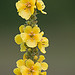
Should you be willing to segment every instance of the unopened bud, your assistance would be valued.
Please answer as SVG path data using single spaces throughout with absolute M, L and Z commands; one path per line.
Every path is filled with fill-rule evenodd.
M 31 48 L 29 48 L 28 51 L 31 52 Z
M 34 56 L 34 59 L 37 60 L 38 58 L 38 56 Z

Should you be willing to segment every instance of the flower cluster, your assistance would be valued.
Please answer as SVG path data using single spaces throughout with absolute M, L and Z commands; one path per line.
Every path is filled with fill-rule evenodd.
M 17 68 L 14 69 L 14 73 L 17 75 L 46 75 L 47 74 L 46 71 L 48 68 L 48 64 L 45 62 L 42 61 L 46 58 L 42 55 L 41 54 L 37 62 L 35 64 L 34 61 L 30 60 L 32 59 L 27 59 L 26 60 L 25 55 L 24 53 L 23 59 L 19 59 L 16 63 L 17 64 Z
M 42 53 L 46 53 L 45 48 L 46 46 L 47 48 L 49 44 L 48 43 L 48 39 L 45 37 L 43 37 L 44 32 L 40 32 L 40 28 L 36 25 L 32 28 L 31 26 L 26 26 L 26 27 L 23 25 L 22 24 L 19 28 L 20 32 L 20 34 L 17 34 L 15 37 L 15 42 L 18 44 L 20 44 L 21 50 L 19 51 L 23 52 L 26 51 L 27 47 L 34 48 L 38 45 L 38 47 Z
M 32 15 L 34 14 L 35 9 L 37 9 L 43 13 L 43 14 L 47 14 L 47 13 L 43 11 L 45 7 L 44 2 L 41 0 L 21 0 L 16 3 L 16 7 L 19 13 L 19 17 L 20 16 L 25 19 L 28 20 L 31 16 Z
M 47 75 L 46 69 L 47 71 L 48 67 L 48 65 L 45 61 L 44 63 L 45 57 L 43 55 L 39 55 L 39 49 L 44 55 L 46 52 L 45 48 L 49 46 L 49 42 L 47 38 L 45 37 L 44 36 L 44 32 L 40 30 L 40 28 L 38 26 L 37 21 L 38 23 L 37 19 L 36 14 L 37 16 L 37 9 L 43 13 L 43 14 L 47 14 L 47 13 L 43 11 L 45 7 L 44 2 L 41 0 L 20 0 L 16 3 L 16 7 L 18 11 L 19 16 L 20 16 L 24 19 L 26 20 L 25 24 L 21 25 L 19 28 L 20 33 L 16 35 L 14 39 L 17 44 L 20 45 L 20 51 L 23 52 L 24 52 L 23 58 L 18 60 L 16 63 L 17 65 L 17 69 L 16 67 L 13 71 L 15 75 Z

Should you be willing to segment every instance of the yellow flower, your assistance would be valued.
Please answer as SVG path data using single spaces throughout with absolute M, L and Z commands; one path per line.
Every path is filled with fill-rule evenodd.
M 17 67 L 19 68 L 14 69 L 14 73 L 18 75 L 39 75 L 39 73 L 41 69 L 41 64 L 37 62 L 34 64 L 34 62 L 30 59 L 28 59 L 28 60 L 24 62 L 24 61 L 20 59 L 20 60 L 17 61 Z
M 19 59 L 16 63 L 18 68 L 22 67 L 20 66 L 25 66 L 25 61 L 21 59 Z
M 18 68 L 16 68 L 13 70 L 14 74 L 18 75 L 22 75 L 20 68 L 21 66 L 25 66 L 25 64 L 26 58 L 24 57 L 25 55 L 24 53 L 23 59 L 24 60 L 20 59 L 16 62 Z
M 42 53 L 46 53 L 45 48 L 46 47 L 48 47 L 49 46 L 48 41 L 49 40 L 45 37 L 42 37 L 41 41 L 38 43 L 38 47 Z
M 41 66 L 40 63 L 36 62 L 34 65 L 34 62 L 30 59 L 29 58 L 26 62 L 26 66 L 22 66 L 21 70 L 22 74 L 23 75 L 29 75 L 27 74 L 32 75 L 39 75 L 39 71 L 41 70 Z
M 25 63 L 22 59 L 18 60 L 16 63 L 18 68 L 16 68 L 12 71 L 17 75 L 22 75 L 21 70 L 20 72 L 20 67 L 26 64 Z
M 45 58 L 43 55 L 40 55 L 38 61 L 41 65 L 42 66 L 42 70 L 47 70 L 48 68 L 48 64 L 45 62 L 42 61 L 46 59 Z
M 44 14 L 48 14 L 42 10 L 46 9 L 45 8 L 44 2 L 41 0 L 37 0 L 36 5 L 38 10 L 42 12 Z
M 23 41 L 24 42 L 25 42 L 28 47 L 32 47 L 32 48 L 37 46 L 37 43 L 41 40 L 42 36 L 40 33 L 40 28 L 36 26 L 32 28 L 31 26 L 26 26 L 25 31 L 24 29 L 24 33 L 21 33 L 21 37 Z
M 34 12 L 35 4 L 35 0 L 21 0 L 16 3 L 16 7 L 18 11 L 20 16 L 25 19 L 28 20 Z

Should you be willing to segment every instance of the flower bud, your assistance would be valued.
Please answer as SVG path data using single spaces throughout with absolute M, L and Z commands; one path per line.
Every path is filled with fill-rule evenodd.
M 34 59 L 37 60 L 38 58 L 38 56 L 34 56 Z

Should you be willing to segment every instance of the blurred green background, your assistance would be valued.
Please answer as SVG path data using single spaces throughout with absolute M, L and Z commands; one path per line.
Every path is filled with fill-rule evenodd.
M 46 58 L 46 62 L 49 64 L 48 75 L 75 75 L 75 0 L 42 0 L 45 2 L 46 6 L 45 12 L 46 10 L 48 14 L 47 15 L 39 14 L 38 16 L 39 26 L 41 29 L 41 30 L 45 32 L 45 36 L 50 40 L 50 47 L 46 48 L 47 52 L 45 56 Z M 13 70 L 16 66 L 16 61 L 20 58 L 22 58 L 23 53 L 20 53 L 19 48 L 19 47 L 14 41 L 14 36 L 19 33 L 18 27 L 22 24 L 24 24 L 25 20 L 24 20 L 20 17 L 17 15 L 17 11 L 15 7 L 15 2 L 16 4 L 17 0 L 1 0 L 0 3 L 0 75 L 14 75 L 13 72 Z

